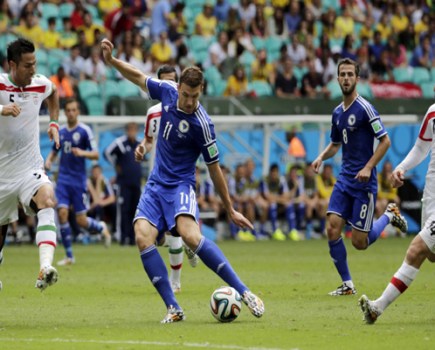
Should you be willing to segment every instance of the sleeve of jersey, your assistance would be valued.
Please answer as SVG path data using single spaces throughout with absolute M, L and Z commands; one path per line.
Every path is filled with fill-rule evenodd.
M 162 101 L 162 97 L 167 90 L 173 90 L 177 88 L 177 87 L 176 83 L 167 81 L 163 81 L 158 79 L 152 78 L 148 78 L 146 82 L 146 83 L 150 97 L 157 100 Z
M 371 106 L 370 107 L 366 107 L 365 111 L 366 111 L 367 117 L 369 120 L 370 125 L 371 123 L 371 127 L 376 138 L 378 139 L 387 134 L 387 132 L 381 120 L 378 112 Z
M 94 151 L 98 150 L 97 144 L 94 138 L 94 136 L 92 131 L 90 128 L 86 130 L 87 138 L 87 144 L 86 146 L 88 150 Z
M 201 126 L 200 141 L 203 145 L 201 150 L 204 160 L 206 164 L 210 164 L 219 161 L 219 153 L 216 141 L 214 127 L 213 123 L 203 123 Z
M 334 122 L 333 122 L 331 126 L 331 130 L 330 137 L 331 142 L 335 144 L 341 144 L 341 136 L 339 130 L 336 126 Z
M 37 75 L 37 78 L 36 83 L 39 85 L 45 86 L 45 89 L 42 96 L 43 101 L 45 99 L 52 94 L 53 88 L 53 83 L 46 77 L 42 75 Z

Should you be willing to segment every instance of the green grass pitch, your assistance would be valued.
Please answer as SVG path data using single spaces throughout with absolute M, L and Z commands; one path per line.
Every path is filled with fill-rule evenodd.
M 245 283 L 265 301 L 266 311 L 262 318 L 256 320 L 244 306 L 237 320 L 229 324 L 219 324 L 210 314 L 208 303 L 212 291 L 225 284 L 202 264 L 192 269 L 185 258 L 182 276 L 182 290 L 177 299 L 188 317 L 184 323 L 160 325 L 166 308 L 144 273 L 136 247 L 113 246 L 108 250 L 99 245 L 75 246 L 77 264 L 71 267 L 59 267 L 59 282 L 42 293 L 33 288 L 39 266 L 37 248 L 29 246 L 7 246 L 4 251 L 5 259 L 0 271 L 3 289 L 0 293 L 0 350 L 43 349 L 117 349 L 121 350 L 146 349 L 231 349 L 237 350 L 308 349 L 433 349 L 435 316 L 435 288 L 434 269 L 429 262 L 425 264 L 411 288 L 372 326 L 365 325 L 357 303 L 358 297 L 365 292 L 371 298 L 379 295 L 401 263 L 410 240 L 392 238 L 378 241 L 366 251 L 356 251 L 346 239 L 350 266 L 358 292 L 357 296 L 331 297 L 326 294 L 339 285 L 340 281 L 329 256 L 326 241 L 280 242 L 258 242 L 254 243 L 224 242 L 219 244 Z M 56 260 L 63 257 L 63 248 L 59 246 L 56 253 Z M 159 248 L 166 262 L 168 249 Z

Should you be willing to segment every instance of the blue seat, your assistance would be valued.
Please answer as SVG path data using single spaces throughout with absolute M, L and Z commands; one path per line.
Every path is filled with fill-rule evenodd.
M 342 92 L 340 87 L 337 81 L 333 80 L 327 84 L 327 87 L 331 94 L 330 97 L 332 99 L 341 99 L 342 95 Z
M 119 96 L 123 98 L 132 97 L 136 97 L 140 96 L 140 88 L 136 85 L 132 83 L 129 81 L 123 79 L 118 82 Z
M 120 89 L 119 85 L 117 81 L 111 79 L 107 79 L 105 82 L 100 84 L 101 89 L 101 93 L 103 97 L 103 98 L 106 102 L 110 100 L 113 97 L 119 97 L 120 95 Z
M 74 9 L 74 4 L 72 3 L 63 3 L 59 5 L 59 18 L 63 19 L 64 17 L 70 18 L 72 13 Z
M 45 2 L 41 4 L 42 8 L 42 17 L 46 19 L 53 17 L 57 18 L 59 13 L 59 9 L 57 5 L 50 3 L 45 3 Z
M 373 96 L 373 92 L 369 83 L 365 82 L 360 82 L 357 89 L 359 94 L 365 98 L 367 99 L 371 99 L 375 96 Z
M 427 98 L 434 99 L 435 95 L 434 88 L 435 82 L 426 82 L 421 85 L 421 87 L 422 93 L 424 98 Z
M 427 68 L 421 67 L 414 67 L 412 74 L 412 82 L 418 85 L 420 85 L 423 83 L 429 82 L 431 81 L 431 77 L 430 72 Z
M 255 91 L 257 97 L 273 96 L 273 91 L 269 83 L 262 81 L 253 81 L 248 84 L 248 91 Z
M 393 69 L 393 75 L 396 82 L 412 82 L 412 68 L 406 67 L 397 67 Z

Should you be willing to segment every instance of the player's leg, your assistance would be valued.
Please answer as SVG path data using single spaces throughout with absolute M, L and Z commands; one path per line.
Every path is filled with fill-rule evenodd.
M 72 232 L 70 224 L 68 219 L 69 215 L 69 207 L 58 206 L 58 217 L 62 242 L 65 252 L 65 258 L 57 262 L 57 265 L 61 266 L 75 264 L 75 260 L 73 252 L 72 241 L 73 241 L 72 236 Z
M 351 214 L 349 210 L 352 206 L 353 199 L 347 194 L 343 190 L 340 184 L 338 182 L 334 188 L 330 201 L 328 209 L 326 228 L 330 255 L 339 274 L 342 280 L 342 284 L 335 290 L 329 293 L 329 294 L 334 296 L 356 294 L 348 265 L 346 248 L 341 234 L 346 220 Z
M 76 214 L 76 220 L 79 226 L 83 227 L 91 233 L 95 233 L 102 234 L 104 239 L 105 246 L 109 247 L 111 243 L 111 234 L 108 229 L 106 223 L 103 221 L 99 221 L 91 217 L 88 217 L 86 214 L 89 207 L 88 198 L 85 188 L 76 188 L 71 195 L 72 199 L 72 203 Z
M 431 262 L 435 262 L 435 254 L 428 248 L 428 242 L 433 248 L 435 243 L 435 238 L 430 234 L 435 231 L 435 216 L 433 216 L 434 221 L 428 221 L 422 231 L 414 238 L 409 247 L 404 261 L 401 266 L 394 275 L 381 296 L 377 299 L 373 301 L 369 300 L 364 294 L 359 300 L 359 304 L 364 315 L 365 322 L 369 324 L 374 323 L 377 319 L 391 303 L 397 299 L 400 295 L 404 293 L 416 277 L 419 270 L 424 261 L 428 258 Z
M 3 225 L 1 226 L 0 227 L 0 266 L 3 262 L 3 249 L 6 239 L 7 232 L 8 228 L 8 225 Z M 2 288 L 2 283 L 0 280 L 0 292 Z
M 175 293 L 181 292 L 181 274 L 183 259 L 183 249 L 182 238 L 173 236 L 170 234 L 166 236 L 166 240 L 168 244 L 169 248 L 168 250 L 169 254 L 169 260 L 171 269 L 170 276 L 170 281 L 172 289 Z
M 49 286 L 57 282 L 58 276 L 56 269 L 52 266 L 56 242 L 55 210 L 54 209 L 55 203 L 53 187 L 46 176 L 43 172 L 37 172 L 32 175 L 39 181 L 43 180 L 44 184 L 39 187 L 29 202 L 23 201 L 25 212 L 27 209 L 27 205 L 33 209 L 38 218 L 36 241 L 39 248 L 40 264 L 40 272 L 35 287 L 42 291 Z M 25 199 L 26 186 L 23 190 Z

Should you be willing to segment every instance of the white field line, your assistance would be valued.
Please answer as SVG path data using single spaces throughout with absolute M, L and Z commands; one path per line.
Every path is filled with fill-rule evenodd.
M 81 339 L 67 339 L 55 338 L 51 339 L 21 338 L 0 338 L 0 342 L 12 342 L 20 343 L 18 342 L 35 343 L 69 343 L 98 344 L 108 344 L 124 345 L 163 346 L 193 348 L 221 349 L 238 350 L 300 350 L 296 348 L 273 348 L 240 346 L 236 345 L 223 345 L 207 343 L 197 343 L 185 342 L 181 343 L 175 342 L 162 342 L 152 341 L 130 340 L 103 340 Z

